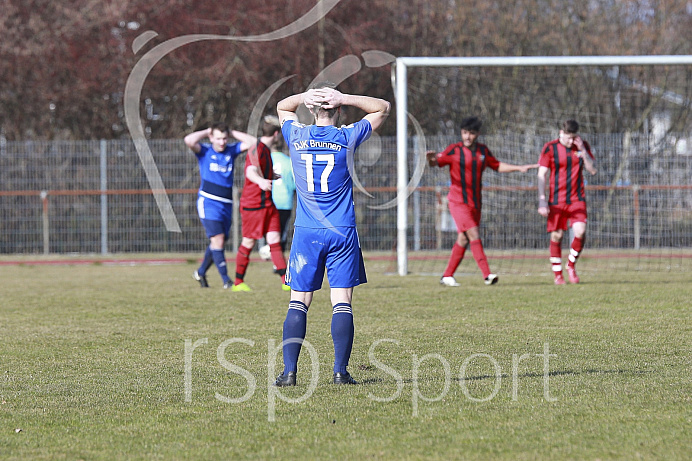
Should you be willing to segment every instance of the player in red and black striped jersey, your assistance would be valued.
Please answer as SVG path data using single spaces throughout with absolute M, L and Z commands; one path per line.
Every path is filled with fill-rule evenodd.
M 547 218 L 547 230 L 550 234 L 550 259 L 554 276 L 555 284 L 561 285 L 565 283 L 562 273 L 561 252 L 561 245 L 564 233 L 570 222 L 574 234 L 567 265 L 568 276 L 571 283 L 580 283 L 575 268 L 575 264 L 583 248 L 587 219 L 587 211 L 583 175 L 584 168 L 593 176 L 597 172 L 590 146 L 578 136 L 579 124 L 574 120 L 567 120 L 562 125 L 558 139 L 546 143 L 543 148 L 539 162 L 538 179 L 539 204 L 538 213 Z
M 272 180 L 278 179 L 274 173 L 270 147 L 277 142 L 281 135 L 278 118 L 274 116 L 267 116 L 263 124 L 263 135 L 254 147 L 249 150 L 246 158 L 245 181 L 240 202 L 240 210 L 242 225 L 242 240 L 237 252 L 235 281 L 232 291 L 251 291 L 250 287 L 245 283 L 244 279 L 252 250 L 256 241 L 266 235 L 266 241 L 270 248 L 271 259 L 282 281 L 282 286 L 285 291 L 291 290 L 285 284 L 286 262 L 280 242 L 281 232 L 279 214 L 272 200 Z
M 477 142 L 482 122 L 474 116 L 461 120 L 461 142 L 450 145 L 442 152 L 428 151 L 426 155 L 429 166 L 450 167 L 451 186 L 448 196 L 449 209 L 457 227 L 458 233 L 447 267 L 439 283 L 448 286 L 459 286 L 453 276 L 464 256 L 468 244 L 487 285 L 495 284 L 499 280 L 497 275 L 490 272 L 478 229 L 481 217 L 482 197 L 482 177 L 484 170 L 488 167 L 500 173 L 519 171 L 524 173 L 533 168 L 537 168 L 538 164 L 514 165 L 498 161 L 484 144 Z

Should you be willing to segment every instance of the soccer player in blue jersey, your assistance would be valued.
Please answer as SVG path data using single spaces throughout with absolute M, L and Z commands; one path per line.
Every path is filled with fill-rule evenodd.
M 213 262 L 222 278 L 224 288 L 230 288 L 234 285 L 228 276 L 224 247 L 230 231 L 232 216 L 233 167 L 235 159 L 243 152 L 257 143 L 257 139 L 245 133 L 233 130 L 223 123 L 215 123 L 209 128 L 191 133 L 184 138 L 184 142 L 195 154 L 198 160 L 201 182 L 198 194 L 197 205 L 198 214 L 210 243 L 206 250 L 201 265 L 193 274 L 193 278 L 199 282 L 202 287 L 208 287 L 206 272 Z M 229 136 L 233 136 L 238 142 L 229 143 Z M 204 138 L 209 138 L 210 143 L 201 143 Z
M 356 228 L 351 171 L 354 152 L 386 119 L 390 110 L 390 103 L 382 99 L 340 93 L 333 84 L 324 82 L 304 93 L 293 95 L 279 102 L 277 108 L 283 135 L 289 147 L 297 194 L 297 205 L 293 239 L 285 282 L 291 287 L 291 298 L 283 329 L 283 352 L 284 370 L 275 382 L 275 386 L 292 386 L 296 384 L 297 361 L 306 332 L 307 313 L 315 291 L 321 288 L 325 270 L 329 281 L 333 311 L 331 330 L 335 352 L 333 384 L 357 384 L 347 370 L 353 342 L 354 328 L 351 302 L 354 287 L 367 281 Z M 350 125 L 337 127 L 341 106 L 352 106 L 367 112 L 363 119 Z M 296 111 L 303 103 L 314 116 L 315 125 L 304 125 L 298 122 Z

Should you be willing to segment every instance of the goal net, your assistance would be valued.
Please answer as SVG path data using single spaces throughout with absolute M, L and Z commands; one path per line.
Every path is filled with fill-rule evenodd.
M 584 270 L 674 270 L 692 267 L 692 56 L 646 56 L 634 57 L 476 58 L 398 58 L 396 65 L 398 181 L 396 264 L 392 263 L 392 273 L 442 274 L 457 234 L 446 204 L 450 181 L 448 168 L 422 168 L 425 149 L 441 151 L 449 144 L 460 141 L 459 120 L 473 114 L 484 121 L 480 139 L 500 161 L 515 164 L 537 163 L 543 144 L 558 137 L 558 125 L 567 118 L 579 121 L 581 136 L 591 145 L 599 171 L 594 177 L 584 172 L 589 216 L 585 247 L 580 266 Z M 483 176 L 483 199 L 481 236 L 493 273 L 550 273 L 546 220 L 537 213 L 536 171 L 503 174 L 487 169 Z M 480 273 L 469 251 L 456 275 L 475 275 Z M 569 244 L 570 238 L 563 238 L 563 261 Z

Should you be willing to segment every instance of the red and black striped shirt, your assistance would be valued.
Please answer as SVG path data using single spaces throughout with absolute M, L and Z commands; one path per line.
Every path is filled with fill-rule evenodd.
M 548 201 L 549 205 L 568 205 L 577 202 L 585 202 L 583 175 L 584 160 L 577 156 L 578 148 L 574 145 L 568 149 L 556 139 L 545 144 L 539 160 L 539 165 L 552 170 L 548 177 L 549 196 Z M 584 147 L 587 153 L 592 159 L 594 158 L 588 143 L 584 142 Z
M 448 196 L 449 201 L 466 204 L 480 210 L 482 205 L 482 174 L 487 166 L 496 171 L 501 163 L 495 158 L 486 145 L 477 142 L 473 151 L 465 147 L 462 142 L 449 145 L 443 152 L 437 154 L 437 162 L 439 166 L 450 165 L 450 172 L 451 184 Z
M 249 180 L 246 174 L 240 202 L 240 208 L 246 210 L 258 210 L 273 205 L 271 191 L 264 191 L 255 183 Z M 257 142 L 257 159 L 259 163 L 259 168 L 263 177 L 269 179 L 273 179 L 273 163 L 271 157 L 271 152 L 269 148 L 261 142 Z M 245 168 L 249 167 L 248 162 L 251 162 L 250 153 L 249 151 L 246 157 L 246 164 Z

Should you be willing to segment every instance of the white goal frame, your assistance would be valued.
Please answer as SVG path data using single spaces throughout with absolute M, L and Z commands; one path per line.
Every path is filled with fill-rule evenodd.
M 504 57 L 401 57 L 396 59 L 395 66 L 396 123 L 397 165 L 397 271 L 400 276 L 405 276 L 408 271 L 408 256 L 407 239 L 408 217 L 407 213 L 409 189 L 408 159 L 407 146 L 408 130 L 407 71 L 408 67 L 513 67 L 550 66 L 615 66 L 638 65 L 692 65 L 692 55 L 650 55 L 646 56 L 562 56 Z

